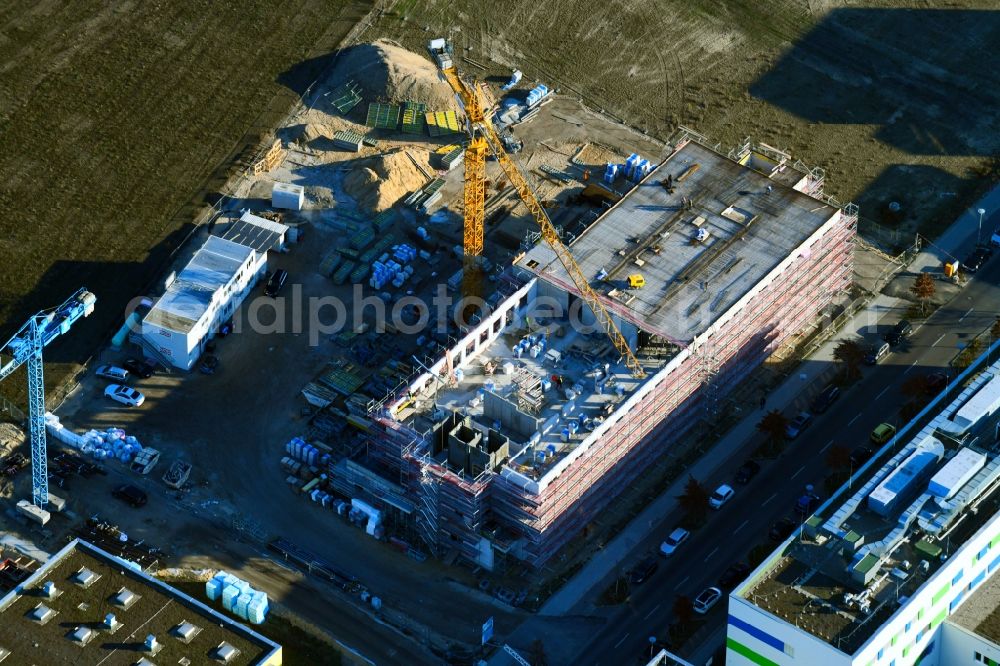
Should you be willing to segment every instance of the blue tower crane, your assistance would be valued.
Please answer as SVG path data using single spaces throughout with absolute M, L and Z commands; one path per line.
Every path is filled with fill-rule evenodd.
M 82 288 L 57 308 L 42 311 L 32 316 L 10 340 L 0 348 L 0 382 L 22 365 L 26 364 L 28 373 L 29 422 L 31 452 L 33 505 L 44 510 L 49 500 L 46 448 L 45 411 L 42 352 L 43 348 L 61 334 L 67 332 L 75 322 L 93 312 L 96 301 L 94 294 Z

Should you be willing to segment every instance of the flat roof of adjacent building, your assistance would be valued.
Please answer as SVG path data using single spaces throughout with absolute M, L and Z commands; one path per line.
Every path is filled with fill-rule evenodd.
M 608 308 L 647 331 L 656 333 L 679 344 L 690 343 L 837 213 L 839 209 L 790 187 L 786 178 L 772 178 L 693 141 L 686 142 L 570 244 L 571 253 Z M 519 259 L 517 265 L 562 288 L 579 293 L 549 246 L 541 242 Z M 638 273 L 644 277 L 646 285 L 638 289 L 627 289 L 627 276 Z M 671 194 L 661 183 L 671 175 L 675 189 Z M 699 228 L 710 234 L 703 243 L 695 240 Z
M 900 600 L 911 597 L 944 566 L 939 552 L 948 547 L 951 560 L 959 556 L 967 541 L 996 515 L 991 511 L 971 510 L 978 502 L 991 507 L 990 501 L 1000 496 L 1000 448 L 993 444 L 995 421 L 981 414 L 969 429 L 967 439 L 961 442 L 941 434 L 950 414 L 987 386 L 1000 367 L 999 362 L 951 389 L 949 402 L 916 433 L 901 440 L 873 464 L 840 501 L 809 520 L 822 539 L 810 539 L 807 533 L 794 536 L 738 594 L 745 599 L 850 654 L 863 645 L 900 606 Z M 845 600 L 845 591 L 853 593 L 869 590 L 874 617 Z M 1000 636 L 1000 614 L 992 610 L 969 622 L 989 624 Z M 870 576 L 868 586 L 852 576 L 851 569 Z M 879 512 L 870 507 L 868 497 L 880 498 Z M 814 612 L 818 600 L 832 612 Z M 912 463 L 920 457 L 927 464 L 920 469 Z M 859 545 L 855 554 L 850 544 Z
M 252 248 L 260 254 L 277 248 L 283 241 L 288 229 L 286 225 L 255 215 L 247 211 L 238 219 L 225 223 L 217 224 L 213 231 L 215 236 Z
M 209 236 L 204 244 L 194 255 L 188 264 L 181 270 L 162 296 L 146 316 L 144 322 L 177 332 L 186 333 L 197 323 L 207 310 L 215 293 L 231 281 L 254 251 L 251 247 L 215 236 Z
M 1000 576 L 991 576 L 984 581 L 956 610 L 947 620 L 995 643 L 1000 643 Z
M 55 555 L 26 581 L 0 599 L 0 648 L 11 652 L 5 663 L 20 664 L 103 664 L 107 666 L 132 666 L 144 658 L 156 664 L 213 663 L 214 650 L 223 642 L 239 651 L 227 664 L 241 666 L 265 663 L 281 651 L 279 645 L 200 602 L 84 541 L 74 540 Z M 185 641 L 175 632 L 184 622 L 196 627 L 193 637 Z M 153 635 L 161 648 L 154 654 L 144 651 L 144 643 L 148 635 Z M 30 617 L 40 604 L 49 611 L 47 620 L 39 621 Z M 108 613 L 113 613 L 119 625 L 112 631 L 103 624 Z M 76 581 L 80 571 L 89 572 L 91 581 L 83 585 Z M 44 586 L 51 582 L 57 591 L 52 598 L 44 593 Z M 132 595 L 124 607 L 118 600 L 123 589 Z

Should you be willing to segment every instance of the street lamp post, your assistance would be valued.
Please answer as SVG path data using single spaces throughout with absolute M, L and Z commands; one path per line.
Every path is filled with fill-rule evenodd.
M 979 215 L 979 221 L 977 235 L 977 247 L 981 242 L 981 229 L 983 216 L 986 212 L 984 208 L 978 208 L 977 211 Z

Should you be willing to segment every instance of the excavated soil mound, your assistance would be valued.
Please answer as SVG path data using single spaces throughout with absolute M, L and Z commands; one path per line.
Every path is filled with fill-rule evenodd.
M 403 151 L 392 154 L 358 161 L 344 180 L 344 189 L 357 203 L 360 208 L 375 213 L 388 209 L 397 202 L 425 184 L 426 178 Z
M 407 50 L 395 43 L 387 40 L 378 40 L 372 43 L 361 44 L 350 48 L 342 54 L 327 85 L 335 86 L 352 79 L 361 89 L 363 100 L 359 107 L 366 109 L 369 102 L 400 104 L 408 100 L 424 103 L 430 111 L 458 110 L 453 93 L 449 85 L 440 78 L 436 65 L 426 57 Z

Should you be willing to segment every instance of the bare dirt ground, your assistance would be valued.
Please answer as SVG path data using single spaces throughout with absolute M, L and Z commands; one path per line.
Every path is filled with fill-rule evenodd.
M 875 223 L 891 223 L 887 230 L 865 223 L 863 230 L 888 249 L 911 244 L 915 230 L 931 237 L 984 187 L 981 179 L 1000 149 L 998 103 L 1000 60 L 1000 14 L 990 2 L 927 2 L 881 1 L 859 9 L 851 3 L 804 0 L 736 0 L 724 3 L 669 0 L 597 4 L 582 11 L 575 2 L 501 4 L 453 3 L 443 5 L 425 0 L 402 0 L 375 27 L 414 49 L 424 48 L 428 37 L 447 36 L 456 44 L 456 64 L 469 74 L 504 82 L 514 67 L 526 73 L 522 85 L 538 80 L 664 140 L 681 123 L 731 147 L 747 135 L 787 150 L 807 163 L 827 169 L 827 192 L 843 201 L 859 202 L 862 216 Z M 890 200 L 903 204 L 901 219 L 884 214 Z
M 115 2 L 0 2 L 0 131 L 5 145 L 0 157 L 0 316 L 6 334 L 32 312 L 57 305 L 82 285 L 98 295 L 97 311 L 48 353 L 46 378 L 51 387 L 90 354 L 124 310 L 125 304 L 161 270 L 212 192 L 221 187 L 231 169 L 254 151 L 262 135 L 279 122 L 299 95 L 329 65 L 329 52 L 370 9 L 370 3 L 358 1 L 285 0 L 251 6 L 231 3 L 136 3 L 123 0 Z M 24 378 L 0 384 L 0 393 L 20 399 Z

